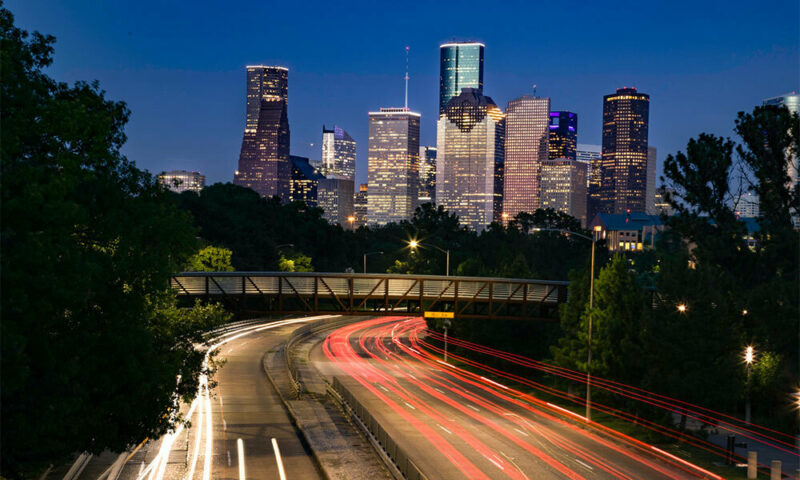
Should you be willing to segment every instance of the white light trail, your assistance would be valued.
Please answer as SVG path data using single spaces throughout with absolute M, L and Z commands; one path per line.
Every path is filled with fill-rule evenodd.
M 280 480 L 286 480 L 286 477 L 283 464 L 278 445 L 276 438 L 272 438 L 271 441 L 276 458 L 279 474 Z
M 238 438 L 237 440 L 238 464 L 239 480 L 246 480 L 245 468 L 243 438 Z

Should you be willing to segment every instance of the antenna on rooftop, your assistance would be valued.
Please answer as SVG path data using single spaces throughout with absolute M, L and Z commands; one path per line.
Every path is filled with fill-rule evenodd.
M 405 79 L 405 101 L 404 105 L 407 110 L 408 106 L 408 92 L 409 70 L 409 54 L 410 46 L 405 46 L 406 54 L 406 71 L 404 79 Z
M 533 94 L 535 98 L 536 96 L 536 90 L 537 86 L 535 83 L 533 86 Z

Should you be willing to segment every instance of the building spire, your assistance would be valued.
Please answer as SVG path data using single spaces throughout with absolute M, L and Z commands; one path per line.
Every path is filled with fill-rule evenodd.
M 405 101 L 404 106 L 407 110 L 408 106 L 408 92 L 409 70 L 409 54 L 410 46 L 405 46 L 406 54 L 406 71 L 404 79 L 405 79 Z

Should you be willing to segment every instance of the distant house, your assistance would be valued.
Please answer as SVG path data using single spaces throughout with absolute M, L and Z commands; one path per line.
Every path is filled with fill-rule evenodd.
M 656 234 L 663 230 L 664 226 L 660 216 L 637 212 L 632 212 L 624 214 L 612 214 L 598 213 L 591 222 L 590 229 L 599 228 L 599 238 L 605 239 L 609 251 L 638 251 L 654 247 Z

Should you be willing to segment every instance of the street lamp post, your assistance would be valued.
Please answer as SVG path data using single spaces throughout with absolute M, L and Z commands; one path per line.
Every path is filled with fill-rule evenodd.
M 449 276 L 450 252 L 449 248 L 446 250 L 434 245 L 428 245 L 438 250 L 446 255 L 446 276 Z M 408 242 L 408 246 L 413 250 L 422 245 L 416 240 L 412 240 Z
M 372 252 L 367 252 L 363 254 L 363 273 L 366 274 L 367 272 L 367 256 L 369 255 L 378 254 L 382 254 L 385 252 L 381 251 L 376 251 Z
M 444 355 L 443 359 L 446 364 L 448 360 L 448 342 L 447 344 L 448 336 L 448 329 L 451 325 L 451 323 L 449 319 L 444 319 L 443 323 L 444 337 Z
M 550 228 L 533 228 L 532 231 L 553 231 L 568 235 L 573 235 L 582 238 L 591 242 L 590 288 L 590 307 L 588 327 L 587 371 L 586 382 L 586 413 L 585 417 L 587 421 L 591 421 L 591 373 L 592 351 L 592 333 L 593 327 L 592 323 L 593 299 L 593 291 L 595 256 L 596 232 L 602 231 L 600 226 L 595 226 L 592 231 L 592 237 L 579 233 L 564 229 Z

